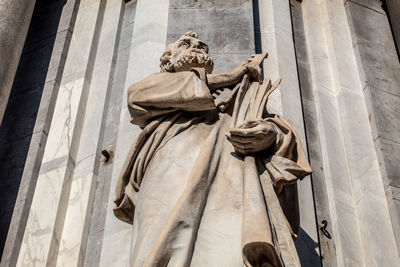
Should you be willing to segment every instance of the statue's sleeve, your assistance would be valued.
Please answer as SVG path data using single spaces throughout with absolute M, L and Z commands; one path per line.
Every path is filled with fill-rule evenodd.
M 196 111 L 204 111 L 216 109 L 213 99 L 204 79 L 205 75 L 199 75 L 201 71 L 197 70 L 192 71 L 173 73 L 166 72 L 153 74 L 141 81 L 132 85 L 128 91 L 128 107 L 132 118 L 131 122 L 144 128 L 153 118 L 179 110 L 191 112 Z
M 307 158 L 303 149 L 302 149 L 300 141 L 297 135 L 288 122 L 278 116 L 265 118 L 266 121 L 271 122 L 278 126 L 281 131 L 280 141 L 275 152 L 269 160 L 265 160 L 265 165 L 274 183 L 277 193 L 280 193 L 285 185 L 291 184 L 308 175 L 312 172 Z
M 311 173 L 312 171 L 305 153 L 301 146 L 300 140 L 294 130 L 288 122 L 276 115 L 275 116 L 266 118 L 265 120 L 275 124 L 280 130 L 279 137 L 279 141 L 272 155 L 267 155 L 261 158 L 264 166 L 268 175 L 262 175 L 261 179 L 271 179 L 280 202 L 282 210 L 284 213 L 292 231 L 293 237 L 295 237 L 299 233 L 300 225 L 300 219 L 297 186 L 296 181 L 303 178 Z

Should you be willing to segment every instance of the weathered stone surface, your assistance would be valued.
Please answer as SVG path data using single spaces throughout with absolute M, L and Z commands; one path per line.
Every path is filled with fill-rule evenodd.
M 371 107 L 369 107 L 373 115 L 375 121 L 376 127 L 374 134 L 374 139 L 375 139 L 381 136 L 384 138 L 391 140 L 397 143 L 400 143 L 400 126 L 399 122 L 400 110 L 400 96 L 394 95 L 374 87 L 368 86 L 365 89 L 367 96 L 371 97 Z M 389 152 L 388 155 L 392 155 Z
M 354 46 L 345 7 L 341 1 L 306 1 L 303 6 L 304 21 L 311 74 L 313 82 L 314 98 L 322 150 L 323 166 L 328 187 L 327 193 L 330 211 L 332 215 L 332 229 L 335 245 L 338 265 L 373 265 L 377 262 L 389 265 L 397 264 L 399 260 L 395 248 L 393 231 L 389 217 L 389 207 L 386 201 L 384 186 L 376 154 L 374 150 L 373 138 L 363 92 L 364 85 L 362 81 Z M 379 251 L 379 243 L 386 247 L 388 242 L 392 244 L 389 249 L 385 250 L 385 257 Z M 373 27 L 369 21 L 364 29 Z M 354 135 L 354 127 L 360 132 Z M 320 9 L 315 9 L 314 5 L 320 5 Z M 386 40 L 380 40 L 383 45 Z M 375 215 L 379 210 L 380 216 Z M 371 33 L 365 32 L 365 36 Z M 381 228 L 375 226 L 380 224 Z
M 391 30 L 387 16 L 374 5 L 373 1 L 369 1 L 361 4 L 357 1 L 353 2 L 346 2 L 347 13 L 351 24 L 352 35 L 355 51 L 358 57 L 358 65 L 364 89 L 364 93 L 377 156 L 384 186 L 388 205 L 392 222 L 392 226 L 397 243 L 398 254 L 400 251 L 400 228 L 398 227 L 400 215 L 399 208 L 399 203 L 396 199 L 396 195 L 398 183 L 398 167 L 392 163 L 392 159 L 396 159 L 400 157 L 400 150 L 395 149 L 400 141 L 399 127 L 400 123 L 400 110 L 398 107 L 400 104 L 400 67 Z
M 7 102 L 11 89 L 21 53 L 23 49 L 25 40 L 29 25 L 35 5 L 35 1 L 26 0 L 22 1 L 5 0 L 0 3 L 0 56 L 2 59 L 0 66 L 0 124 L 6 109 Z
M 42 163 L 49 162 L 64 157 L 68 158 L 65 163 L 47 172 L 41 172 L 38 178 L 26 227 L 31 230 L 24 233 L 28 236 L 22 244 L 18 259 L 17 266 L 23 265 L 28 261 L 35 260 L 43 264 L 55 264 L 56 258 L 67 206 L 73 168 L 77 157 L 76 144 L 80 136 L 83 117 L 88 88 L 88 77 L 85 77 L 85 71 L 81 72 L 81 77 L 71 82 L 64 78 L 66 74 L 75 73 L 85 66 L 92 66 L 87 62 L 94 59 L 91 52 L 92 42 L 97 42 L 96 28 L 98 16 L 88 17 L 101 7 L 100 2 L 89 2 L 84 4 L 78 13 L 70 48 L 66 61 L 55 106 L 55 110 L 50 128 Z M 53 229 L 37 238 L 28 238 L 33 233 L 45 229 Z M 75 59 L 76 54 L 70 52 L 79 49 L 83 56 Z M 47 192 L 49 187 L 55 189 L 51 192 Z M 36 249 L 37 244 L 40 244 L 41 250 Z M 76 63 L 82 64 L 77 69 Z M 42 203 L 52 203 L 47 206 Z
M 129 121 L 130 116 L 126 106 L 127 100 L 127 90 L 129 86 L 150 74 L 155 72 L 159 72 L 159 60 L 166 43 L 168 15 L 168 1 L 161 0 L 155 1 L 144 1 L 142 0 L 137 2 L 136 11 L 135 17 L 131 17 L 130 21 L 134 20 L 134 27 L 127 26 L 127 30 L 132 30 L 131 36 L 131 45 L 126 52 L 128 63 L 127 68 L 123 70 L 126 74 L 126 78 L 122 75 L 119 79 L 123 82 L 121 100 L 116 101 L 116 105 L 120 104 L 120 107 L 115 107 L 116 110 L 121 109 L 119 121 L 119 125 L 112 126 L 119 128 L 115 130 L 116 145 L 115 150 L 115 156 L 113 163 L 112 175 L 107 177 L 110 181 L 110 187 L 109 194 L 107 198 L 107 213 L 104 225 L 103 244 L 101 248 L 101 254 L 98 266 L 109 266 L 115 264 L 119 266 L 130 266 L 130 245 L 122 247 L 116 244 L 131 244 L 132 240 L 132 227 L 118 220 L 114 215 L 111 208 L 114 204 L 115 193 L 114 189 L 116 185 L 117 179 L 130 146 L 134 142 L 134 138 L 140 133 L 140 128 L 132 125 Z
M 196 0 L 174 0 L 170 1 L 170 7 L 173 8 L 185 8 L 189 9 L 190 8 L 199 9 L 220 8 L 224 9 L 235 8 L 245 5 L 246 5 L 250 4 L 248 0 L 211 0 L 200 1 Z
M 351 13 L 351 21 L 355 36 L 356 37 L 354 41 L 361 39 L 367 40 L 383 46 L 387 52 L 394 54 L 396 50 L 395 49 L 394 43 L 389 24 L 388 19 L 385 13 L 381 13 L 369 8 L 369 5 L 365 6 L 355 3 L 351 1 L 346 2 L 346 6 Z
M 232 62 L 242 62 L 247 60 L 249 56 L 249 53 L 237 53 L 233 54 L 227 53 L 212 53 L 212 57 L 215 62 L 214 71 L 212 71 L 216 73 L 221 72 L 229 72 L 232 68 Z
M 299 78 L 302 104 L 307 144 L 307 148 L 310 162 L 313 172 L 311 176 L 312 182 L 313 195 L 315 200 L 316 220 L 318 224 L 322 224 L 323 219 L 328 222 L 327 229 L 327 233 L 331 236 L 327 236 L 319 232 L 318 236 L 321 243 L 316 245 L 320 247 L 321 258 L 317 253 L 312 254 L 310 249 L 316 242 L 311 237 L 299 239 L 296 243 L 298 250 L 305 252 L 298 252 L 303 266 L 318 266 L 321 260 L 325 266 L 337 266 L 336 259 L 335 239 L 332 230 L 332 216 L 329 211 L 329 197 L 327 191 L 329 186 L 327 183 L 325 172 L 323 168 L 323 153 L 320 140 L 321 136 L 318 127 L 316 105 L 313 92 L 313 88 L 309 57 L 307 51 L 307 38 L 305 30 L 301 5 L 297 0 L 290 1 L 291 5 L 292 22 L 294 35 L 294 41 L 296 52 L 297 66 Z M 304 260 L 303 255 L 308 255 Z
M 347 2 L 351 2 L 368 8 L 380 13 L 384 14 L 385 12 L 382 7 L 382 3 L 383 4 L 381 0 L 343 0 L 344 4 L 347 4 Z
M 254 53 L 255 49 L 252 5 L 251 1 L 203 1 L 188 1 L 170 0 L 168 27 L 167 43 L 172 43 L 184 33 L 188 31 L 194 31 L 198 33 L 202 40 L 206 42 L 210 48 L 210 54 L 213 58 L 215 62 L 214 73 L 228 71 L 234 67 L 233 62 L 239 62 L 247 59 L 248 55 Z M 208 25 L 214 25 L 210 28 Z
M 106 109 L 107 116 L 105 120 L 105 125 L 103 135 L 100 139 L 102 149 L 115 152 L 116 143 L 117 141 L 119 121 L 122 107 L 124 107 L 122 102 L 125 83 L 125 79 L 127 74 L 133 25 L 135 14 L 136 2 L 129 2 L 124 9 L 123 19 L 119 42 L 118 54 L 116 62 L 115 71 L 110 95 Z M 114 163 L 114 157 L 109 164 L 103 164 L 104 160 L 97 166 L 98 170 L 98 181 L 96 187 L 96 192 L 91 219 L 90 227 L 89 231 L 85 257 L 85 266 L 95 267 L 100 265 L 100 259 L 103 243 L 103 239 L 107 214 L 110 214 L 109 198 L 112 194 L 113 190 L 110 186 L 113 169 Z
M 8 107 L 0 129 L 0 140 L 1 145 L 0 152 L 3 164 L 0 174 L 2 182 L 12 185 L 12 187 L 1 186 L 2 193 L 1 194 L 1 203 L 5 203 L 7 199 L 15 201 L 18 193 L 18 189 L 22 190 L 23 185 L 19 183 L 22 180 L 24 165 L 28 168 L 32 167 L 31 171 L 35 172 L 35 168 L 30 165 L 32 158 L 32 154 L 27 152 L 30 146 L 33 148 L 39 144 L 34 140 L 38 140 L 37 136 L 33 136 L 31 141 L 31 135 L 38 132 L 34 130 L 35 121 L 42 119 L 41 115 L 37 117 L 38 112 L 42 114 L 38 109 L 41 101 L 42 93 L 50 85 L 45 83 L 46 76 L 57 30 L 58 22 L 64 1 L 60 1 L 42 2 L 36 6 L 32 19 L 13 85 L 8 103 Z M 9 215 L 3 214 L 1 232 L 2 237 L 0 242 L 2 251 L 11 217 L 14 201 L 6 209 L 3 205 L 0 210 L 7 209 Z M 14 245 L 12 241 L 5 249 L 3 256 L 3 262 L 6 264 L 8 255 Z M 11 225 L 10 236 L 14 234 L 13 230 L 19 227 Z M 14 208 L 20 208 L 23 206 L 22 202 Z M 13 223 L 19 224 L 21 220 L 13 220 Z M 2 65 L 7 63 L 2 61 Z
M 392 195 L 394 199 L 400 200 L 399 192 L 400 184 L 399 174 L 400 172 L 400 165 L 398 164 L 400 161 L 400 156 L 398 152 L 400 148 L 400 144 L 398 143 L 382 137 L 379 137 L 375 142 L 380 143 L 377 148 L 379 147 L 383 155 L 383 159 L 385 163 L 388 180 L 387 186 L 393 187 L 394 191 Z
M 400 5 L 399 1 L 393 0 L 387 0 L 383 3 L 385 3 L 386 7 L 389 17 L 391 24 L 392 31 L 395 39 L 395 41 L 397 44 L 397 52 L 400 53 L 399 49 L 400 43 Z
M 98 179 L 98 167 L 101 163 L 102 157 L 100 153 L 101 149 L 101 137 L 105 129 L 105 119 L 107 115 L 106 108 L 112 88 L 112 80 L 115 70 L 115 61 L 117 57 L 117 51 L 120 31 L 122 2 L 118 0 L 108 1 L 104 7 L 104 14 L 102 26 L 100 31 L 93 72 L 87 99 L 86 107 L 84 111 L 87 115 L 83 121 L 82 128 L 81 137 L 77 146 L 76 163 L 73 174 L 65 218 L 63 225 L 60 245 L 57 256 L 57 265 L 62 266 L 78 266 L 83 264 L 85 254 L 88 235 L 92 217 L 91 214 L 93 208 L 96 186 Z
M 346 4 L 349 18 L 349 22 L 352 27 L 352 32 L 353 45 L 358 52 L 359 64 L 363 66 L 362 68 L 364 76 L 362 82 L 371 86 L 399 95 L 399 83 L 397 74 L 400 70 L 399 63 L 388 21 L 386 15 L 371 10 L 367 8 L 351 2 Z

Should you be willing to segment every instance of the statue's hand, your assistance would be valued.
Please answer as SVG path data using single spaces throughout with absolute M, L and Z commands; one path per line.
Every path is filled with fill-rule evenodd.
M 254 80 L 259 82 L 260 84 L 262 83 L 262 79 L 261 70 L 260 66 L 256 63 L 255 63 L 250 62 L 245 65 L 246 69 L 246 73 L 249 75 L 250 80 Z
M 247 62 L 245 61 L 241 62 L 231 73 L 232 73 L 232 77 L 236 77 L 233 79 L 238 79 L 242 78 L 243 75 L 248 74 L 250 79 L 251 80 L 255 80 L 261 83 L 262 83 L 261 69 L 259 65 L 255 62 L 251 62 L 250 58 Z
M 250 153 L 255 153 L 264 150 L 268 149 L 279 143 L 283 137 L 283 132 L 274 123 L 263 120 L 259 120 L 257 121 L 250 121 L 246 122 L 238 127 L 230 130 L 230 135 L 227 135 L 227 139 L 232 143 L 236 152 L 242 155 L 246 155 Z
M 234 98 L 235 95 L 237 91 L 236 88 L 232 89 L 228 88 L 220 88 L 222 89 L 217 89 L 212 95 L 215 105 L 218 108 L 222 108 L 222 111 L 225 111 L 226 107 L 228 107 L 231 102 L 233 102 Z

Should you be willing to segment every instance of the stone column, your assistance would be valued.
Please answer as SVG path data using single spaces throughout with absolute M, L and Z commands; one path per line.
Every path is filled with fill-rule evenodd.
M 35 0 L 22 0 L 18 1 L 12 0 L 0 0 L 0 56 L 1 60 L 0 69 L 0 125 L 6 108 L 8 99 L 20 57 L 23 47 L 35 4 Z
M 400 32 L 395 29 L 400 30 L 400 2 L 386 0 L 393 29 L 394 39 L 391 30 L 387 15 L 382 7 L 381 1 L 376 0 L 365 3 L 359 0 L 346 1 L 345 7 L 349 22 L 353 45 L 357 60 L 357 64 L 365 100 L 374 143 L 384 188 L 386 198 L 388 205 L 394 234 L 397 244 L 397 250 L 400 255 L 400 183 L 399 176 L 400 168 L 398 164 L 400 157 L 400 112 L 399 108 L 400 102 L 400 69 L 399 58 L 395 48 L 394 37 L 400 39 Z
M 264 77 L 271 79 L 273 83 L 277 78 L 282 78 L 281 84 L 271 95 L 268 100 L 267 108 L 270 113 L 278 114 L 287 120 L 297 133 L 301 141 L 303 147 L 307 154 L 306 140 L 303 120 L 302 106 L 294 45 L 291 14 L 289 1 L 275 0 L 269 0 L 267 1 L 258 1 L 260 28 L 261 47 L 263 52 L 268 52 L 268 58 L 264 62 Z M 318 235 L 314 208 L 313 193 L 310 175 L 297 183 L 299 209 L 300 215 L 300 224 L 299 237 L 296 242 L 296 246 L 302 266 L 320 266 L 318 243 Z M 286 190 L 293 190 L 297 189 L 292 187 Z M 294 197 L 290 201 L 297 201 Z
M 127 90 L 130 85 L 141 80 L 150 74 L 159 71 L 159 59 L 166 45 L 168 21 L 168 13 L 169 1 L 161 0 L 151 1 L 139 0 L 137 3 L 129 55 L 128 67 L 125 71 L 127 72 L 121 106 L 120 121 L 116 135 L 116 146 L 112 174 L 108 179 L 111 179 L 106 219 L 104 227 L 103 240 L 103 244 L 101 252 L 100 260 L 97 266 L 101 267 L 106 266 L 130 266 L 130 251 L 133 238 L 135 238 L 132 233 L 132 226 L 123 222 L 116 218 L 112 211 L 114 203 L 116 183 L 126 156 L 131 145 L 140 132 L 140 127 L 130 124 L 130 116 L 127 107 Z
M 397 250 L 387 197 L 384 185 L 382 172 L 374 141 L 377 137 L 371 129 L 371 123 L 374 119 L 368 111 L 365 80 L 359 69 L 356 50 L 359 49 L 359 39 L 356 43 L 350 27 L 353 22 L 348 20 L 343 0 L 328 1 L 320 0 L 308 0 L 301 3 L 311 84 L 307 99 L 313 99 L 316 112 L 313 120 L 320 139 L 322 160 L 320 168 L 324 173 L 329 213 L 332 221 L 328 222 L 328 230 L 335 245 L 334 251 L 321 242 L 325 266 L 334 266 L 324 259 L 333 257 L 325 253 L 335 253 L 337 266 L 398 266 L 400 261 Z M 371 36 L 372 30 L 379 24 L 379 32 L 385 31 L 377 19 L 369 21 L 367 13 L 359 13 L 359 24 L 366 36 Z M 321 213 L 317 209 L 320 220 L 327 219 L 323 217 L 325 212 Z M 368 54 L 364 54 L 369 58 L 373 58 L 376 65 L 375 58 Z M 347 5 L 354 1 L 346 1 Z
M 20 249 L 16 266 L 62 266 L 57 264 L 58 250 L 64 248 L 60 245 L 69 245 L 71 240 L 64 242 L 62 232 L 64 227 L 69 228 L 69 223 L 65 220 L 67 212 L 69 212 L 68 202 L 70 193 L 74 191 L 73 181 L 82 166 L 80 141 L 83 140 L 83 128 L 88 117 L 85 111 L 89 109 L 91 99 L 89 99 L 97 48 L 99 44 L 99 38 L 106 0 L 92 0 L 90 1 L 81 1 L 77 11 L 76 20 L 63 71 L 58 94 L 55 100 L 55 106 L 41 163 L 35 189 L 33 195 L 22 243 Z M 75 252 L 69 247 L 69 252 Z

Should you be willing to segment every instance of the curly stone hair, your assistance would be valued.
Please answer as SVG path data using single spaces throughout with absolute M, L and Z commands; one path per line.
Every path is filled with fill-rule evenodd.
M 173 46 L 174 46 L 174 43 L 172 43 L 167 46 L 162 55 L 160 58 L 160 64 L 161 72 L 172 72 L 174 71 L 174 67 L 170 60 Z M 197 33 L 192 31 L 188 31 L 178 39 L 178 40 L 182 38 L 183 37 L 187 36 L 195 38 L 198 38 L 198 34 Z

